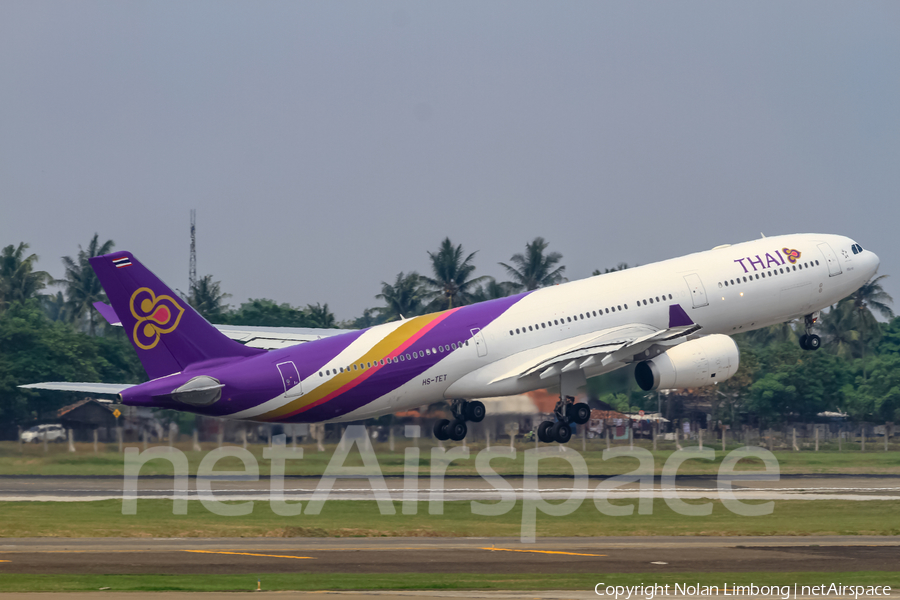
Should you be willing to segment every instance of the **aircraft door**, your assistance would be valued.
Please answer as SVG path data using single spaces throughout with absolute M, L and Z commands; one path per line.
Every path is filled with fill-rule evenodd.
M 709 305 L 704 286 L 698 274 L 694 273 L 685 276 L 684 278 L 691 292 L 693 309 Z
M 824 242 L 817 245 L 822 253 L 828 267 L 830 277 L 842 274 L 842 270 L 835 254 L 828 243 Z
M 295 364 L 291 361 L 276 364 L 282 378 L 285 390 L 284 397 L 288 399 L 299 397 L 302 393 L 302 389 L 300 383 L 300 377 Z
M 472 335 L 472 339 L 475 344 L 478 356 L 483 357 L 487 355 L 487 349 L 484 337 L 482 331 L 478 328 L 474 328 L 470 330 Z

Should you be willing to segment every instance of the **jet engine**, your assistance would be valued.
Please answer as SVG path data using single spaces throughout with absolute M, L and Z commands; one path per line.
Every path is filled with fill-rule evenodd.
M 661 389 L 675 389 L 701 387 L 729 379 L 739 368 L 739 348 L 728 335 L 714 334 L 683 343 L 650 360 L 643 361 L 636 366 L 635 378 L 639 386 L 645 391 Z

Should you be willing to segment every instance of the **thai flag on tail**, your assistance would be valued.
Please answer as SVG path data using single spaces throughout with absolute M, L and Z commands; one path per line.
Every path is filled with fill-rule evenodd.
M 112 260 L 113 264 L 118 268 L 127 267 L 132 265 L 132 264 L 128 256 Z

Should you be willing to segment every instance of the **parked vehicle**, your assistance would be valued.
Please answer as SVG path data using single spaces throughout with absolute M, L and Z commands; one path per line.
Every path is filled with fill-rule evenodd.
M 45 424 L 35 426 L 22 433 L 20 438 L 22 442 L 26 442 L 39 443 L 45 440 L 49 442 L 63 442 L 66 438 L 66 430 L 59 424 Z

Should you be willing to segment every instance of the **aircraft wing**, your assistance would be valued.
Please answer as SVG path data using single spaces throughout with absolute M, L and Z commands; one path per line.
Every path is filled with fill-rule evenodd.
M 241 342 L 248 346 L 270 350 L 292 346 L 304 342 L 312 341 L 344 333 L 350 330 L 342 329 L 301 328 L 246 326 L 214 325 L 218 330 L 231 339 Z M 121 326 L 121 321 L 112 307 L 102 302 L 95 302 L 94 306 L 111 325 Z
M 661 329 L 647 324 L 631 324 L 607 329 L 586 340 L 583 339 L 567 347 L 556 347 L 538 356 L 532 355 L 493 379 L 490 383 L 496 383 L 513 377 L 520 378 L 536 374 L 542 379 L 553 377 L 565 372 L 603 366 L 634 357 L 656 345 L 671 345 L 686 341 L 688 337 L 702 328 L 693 322 L 678 304 L 670 306 L 669 327 Z
M 101 383 L 79 382 L 44 382 L 17 386 L 21 388 L 32 389 L 39 389 L 61 391 L 90 393 L 115 395 L 128 388 L 138 384 L 117 384 Z
M 248 346 L 266 349 L 277 349 L 345 333 L 350 330 L 340 329 L 328 329 L 272 327 L 214 325 L 217 329 L 230 338 L 243 343 Z

